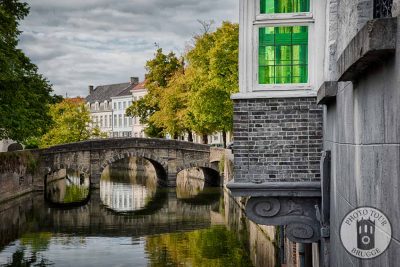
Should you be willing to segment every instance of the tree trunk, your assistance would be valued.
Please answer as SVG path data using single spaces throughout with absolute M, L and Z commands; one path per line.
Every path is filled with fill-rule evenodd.
M 190 130 L 186 131 L 188 132 L 188 140 L 189 142 L 193 142 L 193 135 L 191 131 Z
M 202 137 L 202 143 L 204 144 L 208 144 L 208 135 L 207 134 L 203 134 Z
M 177 133 L 174 133 L 173 139 L 176 140 L 177 140 L 179 136 L 178 135 Z
M 225 130 L 222 131 L 223 145 L 225 149 L 227 146 L 227 135 Z

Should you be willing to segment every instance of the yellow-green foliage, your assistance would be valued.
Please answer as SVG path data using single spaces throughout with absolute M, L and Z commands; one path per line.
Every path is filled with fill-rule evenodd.
M 89 112 L 85 106 L 83 101 L 74 101 L 70 99 L 66 99 L 59 103 L 51 105 L 49 113 L 53 120 L 53 124 L 51 128 L 42 138 L 40 142 L 40 147 L 47 147 L 55 145 L 87 140 L 93 137 L 100 137 L 104 135 L 100 132 L 98 128 L 89 128 L 91 121 Z
M 134 103 L 128 110 L 127 115 L 140 117 L 142 122 L 152 126 L 152 130 L 160 130 L 164 134 L 170 134 L 173 138 L 188 132 L 195 132 L 200 135 L 205 135 L 220 131 L 229 132 L 232 128 L 233 104 L 230 95 L 238 91 L 238 24 L 224 22 L 216 31 L 203 33 L 194 37 L 193 47 L 188 48 L 187 52 L 184 56 L 184 60 L 188 63 L 186 67 L 178 62 L 174 54 L 164 55 L 159 48 L 154 59 L 148 61 L 147 66 L 148 72 L 146 86 L 150 92 L 143 99 Z

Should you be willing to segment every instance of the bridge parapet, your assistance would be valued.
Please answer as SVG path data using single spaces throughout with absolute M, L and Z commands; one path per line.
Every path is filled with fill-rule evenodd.
M 105 167 L 114 162 L 129 157 L 141 157 L 150 161 L 154 166 L 159 177 L 163 178 L 165 183 L 169 186 L 176 186 L 176 174 L 183 169 L 194 167 L 212 168 L 210 161 L 210 147 L 206 145 L 174 140 L 142 138 L 115 138 L 111 139 L 106 139 L 92 140 L 81 142 L 55 146 L 42 151 L 42 157 L 45 163 L 52 171 L 63 168 L 69 168 L 79 170 L 90 174 L 92 187 L 99 187 L 100 177 Z

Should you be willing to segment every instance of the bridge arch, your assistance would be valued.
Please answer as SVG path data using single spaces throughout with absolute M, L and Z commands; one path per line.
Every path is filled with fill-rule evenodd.
M 213 168 L 212 164 L 208 163 L 204 164 L 189 163 L 191 164 L 185 165 L 187 166 L 182 166 L 179 168 L 177 168 L 177 178 L 179 174 L 180 173 L 186 170 L 197 169 L 201 170 L 204 176 L 204 181 L 206 186 L 221 186 L 222 184 L 222 178 L 218 170 L 218 168 Z
M 109 158 L 104 160 L 101 165 L 100 172 L 100 174 L 103 173 L 104 169 L 108 166 L 118 161 L 125 159 L 134 157 L 137 158 L 142 158 L 150 162 L 154 168 L 159 182 L 164 183 L 166 184 L 167 180 L 167 177 L 168 163 L 152 153 L 144 152 L 132 151 L 128 151 L 130 152 L 125 152 L 119 153 Z

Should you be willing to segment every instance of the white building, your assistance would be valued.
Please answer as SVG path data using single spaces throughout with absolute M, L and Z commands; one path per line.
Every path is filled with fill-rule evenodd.
M 109 137 L 128 136 L 130 135 L 125 132 L 131 132 L 131 126 L 129 130 L 123 127 L 124 123 L 121 116 L 121 123 L 119 123 L 119 115 L 125 114 L 126 108 L 130 106 L 126 102 L 124 109 L 122 105 L 120 110 L 119 107 L 119 103 L 123 104 L 124 101 L 132 101 L 132 95 L 128 92 L 138 84 L 138 78 L 134 77 L 131 77 L 131 82 L 125 83 L 97 86 L 95 89 L 93 86 L 89 86 L 89 94 L 86 98 L 86 104 L 91 114 L 92 121 L 94 126 L 98 126 L 102 132 L 107 133 Z M 116 113 L 116 119 L 114 122 L 114 113 Z M 114 103 L 116 103 L 116 107 L 114 108 Z M 113 103 L 112 97 L 114 99 Z M 129 122 L 127 122 L 128 126 Z
M 127 108 L 131 106 L 132 102 L 132 95 L 131 91 L 133 86 L 129 86 L 124 90 L 116 96 L 111 97 L 112 107 L 113 127 L 112 131 L 113 133 L 113 137 L 132 137 L 132 118 L 125 115 Z
M 131 91 L 133 101 L 137 101 L 141 99 L 147 94 L 147 90 L 145 87 L 145 81 L 143 81 L 135 86 Z M 131 120 L 133 121 L 132 126 L 132 136 L 135 137 L 145 137 L 145 135 L 144 131 L 145 125 L 144 125 L 140 123 L 140 119 L 137 117 L 135 117 Z

